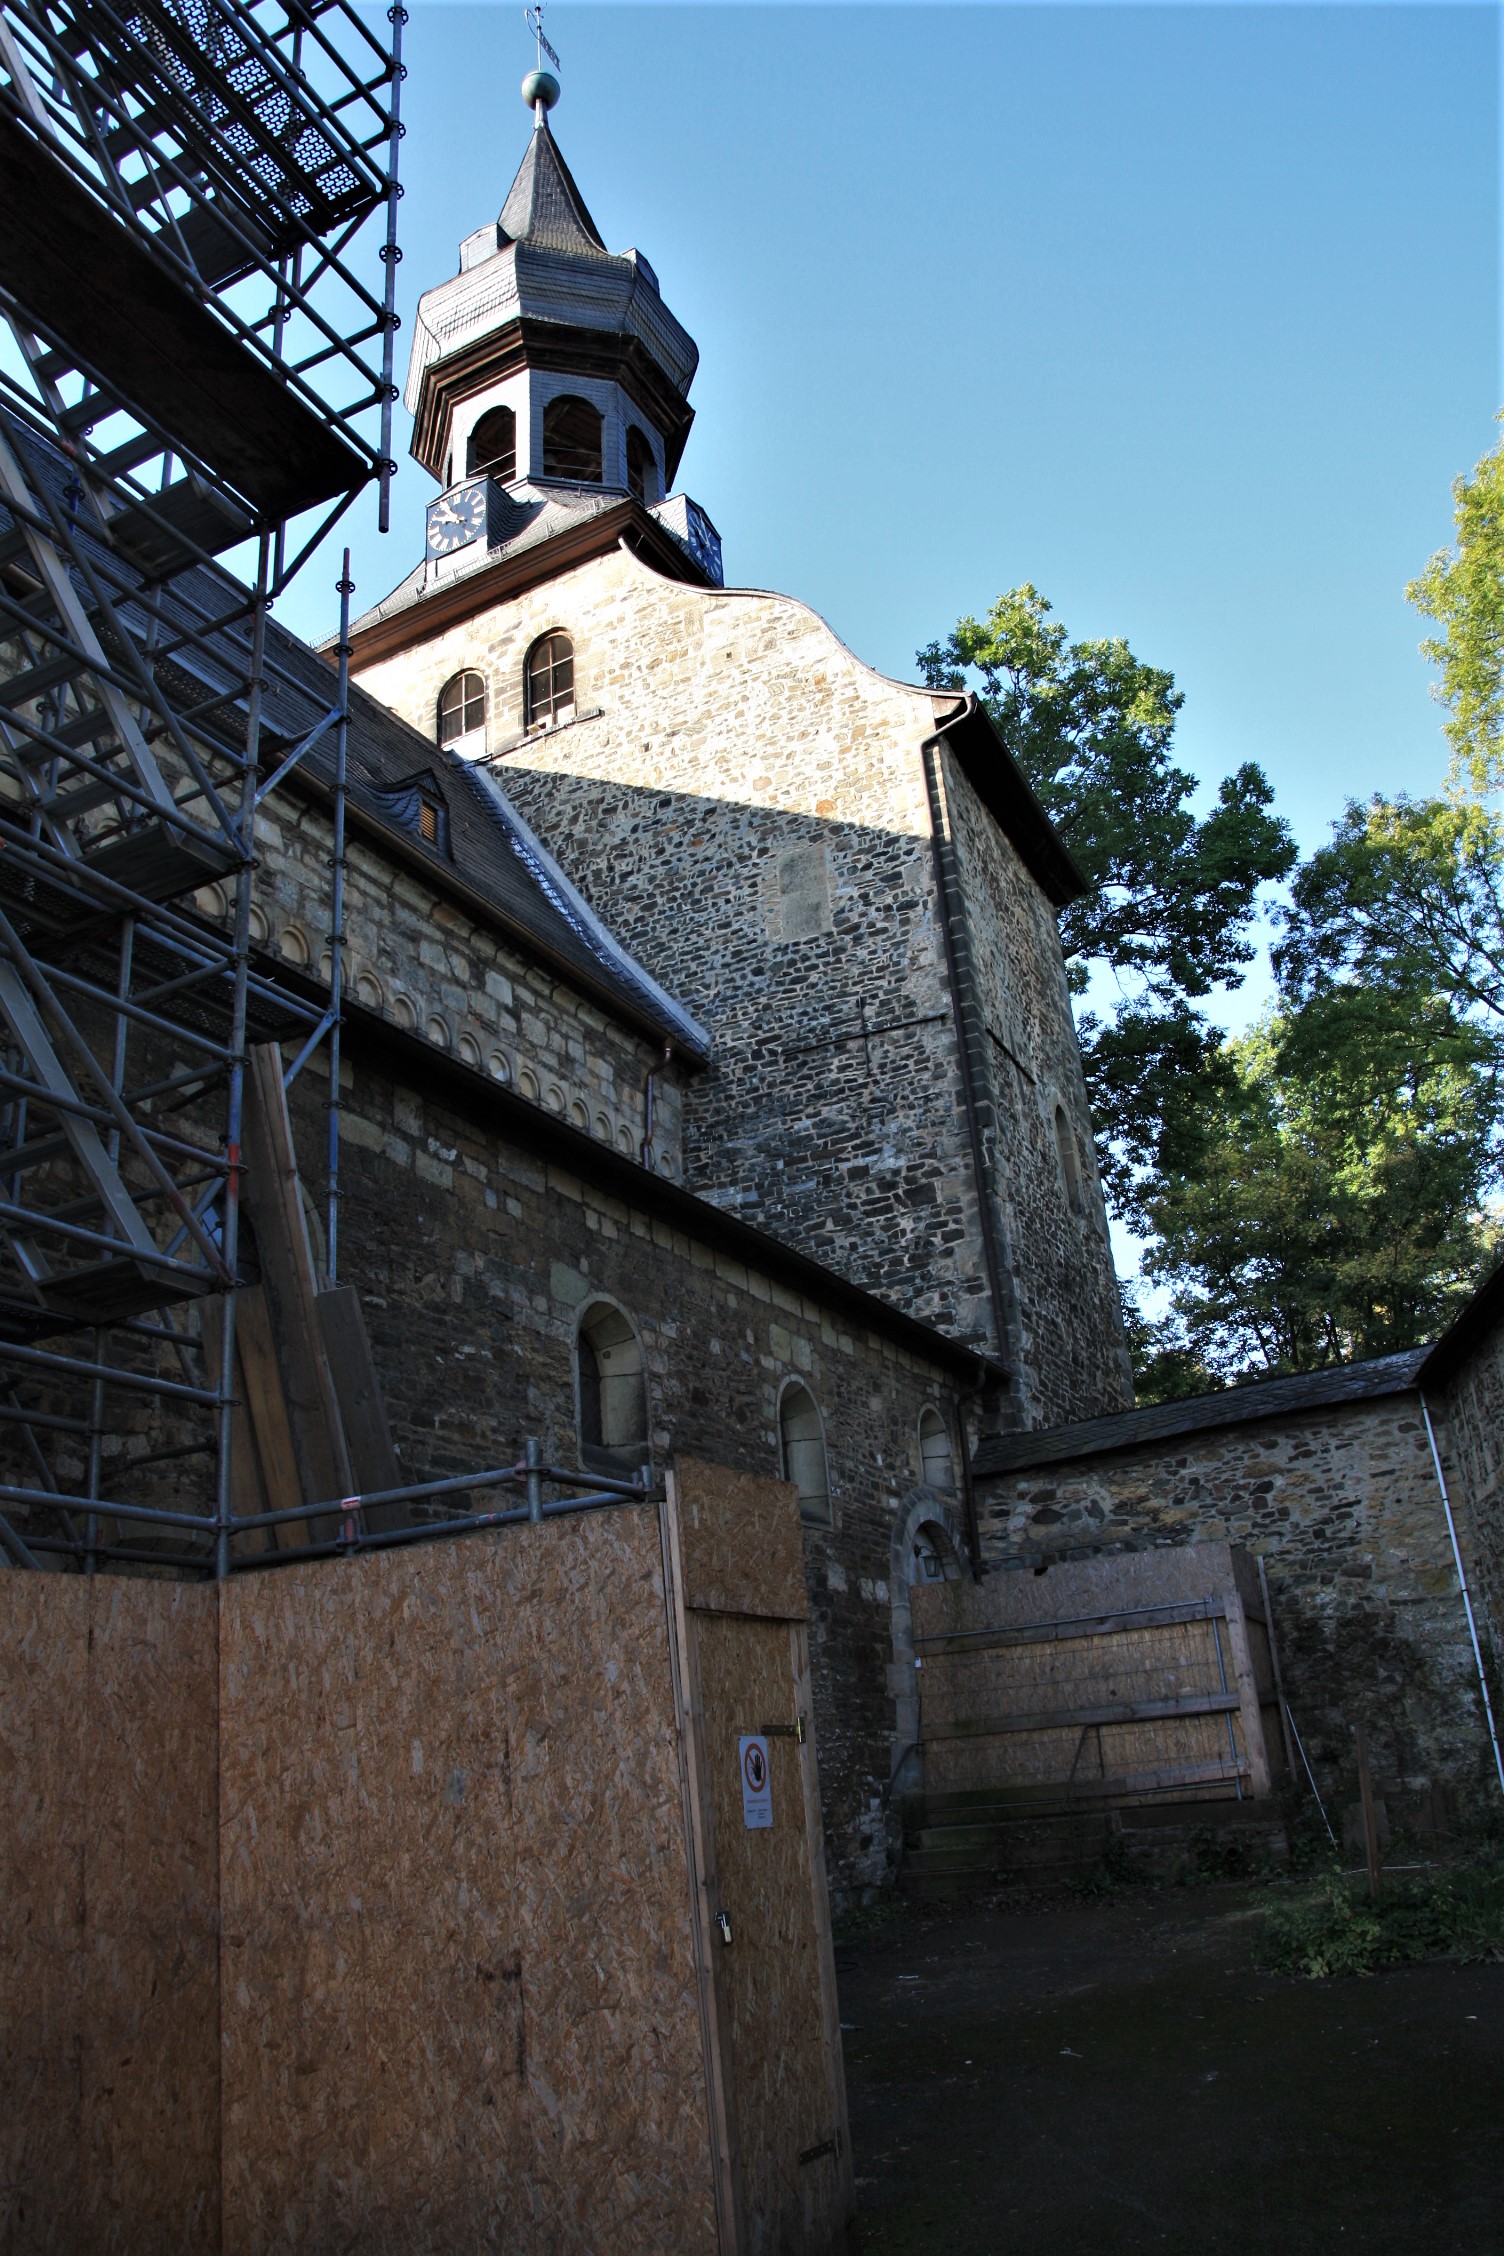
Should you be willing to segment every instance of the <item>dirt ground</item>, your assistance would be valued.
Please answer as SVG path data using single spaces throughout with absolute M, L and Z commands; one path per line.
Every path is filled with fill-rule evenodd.
M 1260 1973 L 1252 1947 L 1268 1890 L 1224 1887 L 1127 1891 L 1111 1900 L 1040 1902 L 1025 1910 L 911 1912 L 838 1948 L 837 1960 L 860 2219 L 853 2246 L 864 2256 L 1137 2256 L 1266 2256 L 1357 2250 L 1407 2256 L 1504 2256 L 1504 1966 L 1433 1963 L 1318 1984 Z

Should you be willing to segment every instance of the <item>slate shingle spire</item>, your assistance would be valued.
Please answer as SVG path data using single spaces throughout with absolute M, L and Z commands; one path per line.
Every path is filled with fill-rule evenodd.
M 501 211 L 499 223 L 502 239 L 565 252 L 604 253 L 606 248 L 554 139 L 540 103 L 529 145 Z

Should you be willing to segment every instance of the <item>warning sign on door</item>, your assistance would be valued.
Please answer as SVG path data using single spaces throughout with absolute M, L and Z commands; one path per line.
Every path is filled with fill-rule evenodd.
M 750 1829 L 771 1828 L 773 1821 L 769 1757 L 767 1740 L 759 1735 L 747 1735 L 738 1740 L 745 1828 Z

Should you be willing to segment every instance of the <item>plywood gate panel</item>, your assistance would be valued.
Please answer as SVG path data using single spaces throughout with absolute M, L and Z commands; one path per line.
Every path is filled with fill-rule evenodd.
M 0 2112 L 5 2174 L 0 2243 L 7 2251 L 163 2251 L 165 2256 L 207 2256 L 219 2247 L 215 1605 L 207 1589 L 155 1580 L 0 1574 L 0 1735 L 7 1793 L 0 1863 L 11 1933 L 0 1961 L 0 2005 L 6 2036 Z
M 798 1494 L 792 1484 L 735 1472 L 703 1461 L 681 1459 L 674 1468 L 679 1546 L 685 1605 L 695 1611 L 726 1612 L 786 1620 L 805 1620 L 808 1606 Z
M 912 1623 L 921 1648 L 920 1711 L 927 1791 L 1054 1789 L 1083 1796 L 1119 1788 L 1119 1799 L 1179 1786 L 1191 1794 L 1234 1793 L 1240 1776 L 1256 1795 L 1270 1792 L 1259 1656 L 1241 1591 L 1256 1569 L 1228 1544 L 1215 1543 L 1112 1557 L 1055 1568 L 1046 1575 L 1003 1574 L 978 1585 L 960 1582 L 915 1587 Z
M 357 1648 L 347 1575 L 293 1566 L 219 1586 L 221 1700 L 226 1723 L 221 1752 L 223 2243 L 225 2251 L 332 2246 L 336 2223 L 352 2228 L 365 2218 L 368 2182 L 361 1974 L 363 1892 L 369 1881 L 360 1857 L 355 1689 Z
M 831 2218 L 841 2205 L 840 2096 L 834 2085 L 820 1997 L 822 1973 L 805 1823 L 803 1765 L 808 1751 L 790 1736 L 768 1743 L 774 1822 L 768 1829 L 748 1830 L 743 1821 L 737 1741 L 771 1720 L 787 1720 L 794 1669 L 791 1627 L 778 1621 L 704 1614 L 694 1624 L 707 1756 L 706 1785 L 712 1798 L 719 1890 L 732 1922 L 733 1940 L 720 1961 L 735 2101 L 742 2212 L 751 2256 L 830 2247 Z
M 853 2192 L 809 1685 L 802 1530 L 794 1487 L 680 1459 L 669 1481 L 668 1528 L 676 1576 L 702 1927 L 708 1966 L 707 2031 L 712 2053 L 712 2097 L 724 2135 L 723 2248 L 740 2256 L 819 2256 L 844 2248 Z M 773 1826 L 748 1830 L 742 1806 L 739 1739 L 768 1732 Z M 723 1911 L 732 1925 L 729 1946 L 720 1937 L 716 1914 Z
M 260 1679 L 261 1746 L 226 1745 L 225 1925 L 243 1932 L 246 1973 L 226 1991 L 226 2251 L 348 2248 L 406 2256 L 455 2249 L 712 2252 L 717 2241 L 658 1516 L 650 1506 L 247 1579 L 225 1590 L 225 1670 Z
M 185 2256 L 219 2246 L 218 1684 L 214 1595 L 205 1585 L 94 1577 L 89 1660 L 87 1907 L 87 1960 L 82 2171 L 89 2227 L 79 2245 Z

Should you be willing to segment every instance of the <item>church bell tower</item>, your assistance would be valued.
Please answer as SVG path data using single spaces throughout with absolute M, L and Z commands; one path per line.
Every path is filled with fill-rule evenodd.
M 524 536 L 544 538 L 630 499 L 652 515 L 708 583 L 721 585 L 720 541 L 703 510 L 671 489 L 694 415 L 687 398 L 698 361 L 697 346 L 663 302 L 654 270 L 638 251 L 608 252 L 549 127 L 559 81 L 542 68 L 524 78 L 521 93 L 534 113 L 529 145 L 497 219 L 476 230 L 459 247 L 459 271 L 419 300 L 406 394 L 415 423 L 411 452 L 444 490 L 428 509 L 426 571 L 432 583 L 471 568 Z

